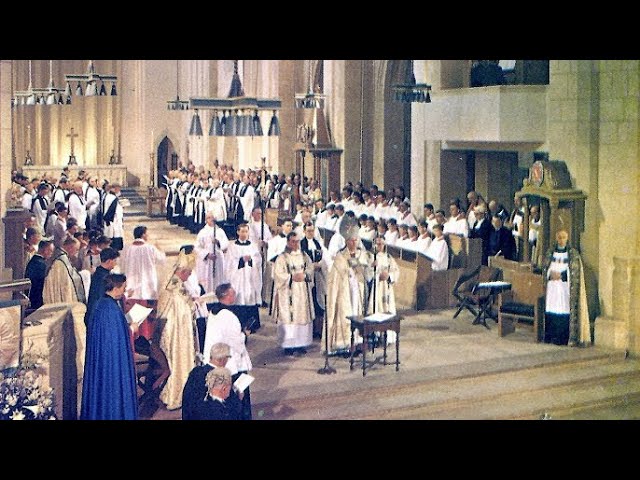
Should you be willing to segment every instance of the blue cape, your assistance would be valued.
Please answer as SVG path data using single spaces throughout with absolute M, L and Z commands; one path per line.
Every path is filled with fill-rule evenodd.
M 109 296 L 104 296 L 96 304 L 88 326 L 82 398 L 81 420 L 125 420 L 138 418 L 138 410 L 135 369 L 129 327 L 123 312 L 117 302 Z

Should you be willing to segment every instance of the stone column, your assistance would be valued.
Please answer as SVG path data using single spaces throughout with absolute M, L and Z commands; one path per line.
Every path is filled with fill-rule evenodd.
M 27 211 L 21 208 L 13 209 L 7 209 L 5 215 L 2 220 L 4 225 L 4 264 L 5 268 L 12 268 L 13 273 L 11 278 L 16 279 L 24 278 L 25 258 L 22 236 L 25 222 L 32 215 Z
M 9 60 L 0 60 L 0 195 L 0 216 L 4 218 L 7 212 L 9 192 L 11 185 L 12 153 L 11 145 L 12 137 L 12 118 L 13 112 L 11 107 L 12 87 L 13 61 Z M 6 235 L 5 228 L 0 228 L 0 244 L 6 253 Z M 7 267 L 4 254 L 0 258 L 0 267 Z
M 434 204 L 436 211 L 443 203 L 441 196 L 441 159 L 442 141 L 424 141 L 425 174 L 426 178 L 425 185 L 425 196 L 427 200 Z
M 294 110 L 295 106 L 293 101 L 291 101 L 295 94 L 295 60 L 282 60 L 279 65 L 279 71 L 278 94 L 282 101 L 282 107 L 277 114 L 280 126 L 281 134 L 279 138 L 277 163 L 273 161 L 274 170 L 288 174 L 294 171 L 295 163 L 294 147 L 295 143 L 295 129 L 294 120 L 295 114 Z
M 640 354 L 640 257 L 625 258 L 613 257 L 613 276 L 612 287 L 616 300 L 614 314 L 610 316 L 600 316 L 595 323 L 595 344 L 601 347 L 624 350 L 629 350 L 629 352 L 636 356 Z

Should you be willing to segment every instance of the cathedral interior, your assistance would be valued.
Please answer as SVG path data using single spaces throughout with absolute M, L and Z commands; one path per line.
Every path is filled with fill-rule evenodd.
M 547 203 L 546 215 L 552 225 L 546 244 L 560 226 L 570 231 L 569 243 L 581 253 L 593 345 L 636 357 L 640 352 L 640 221 L 635 209 L 640 209 L 640 60 L 529 60 L 499 61 L 500 79 L 481 66 L 498 66 L 497 61 L 446 60 L 0 60 L 0 217 L 4 218 L 12 208 L 10 195 L 12 171 L 58 174 L 67 165 L 116 175 L 124 186 L 142 191 L 163 186 L 163 175 L 189 162 L 210 170 L 216 161 L 242 169 L 299 174 L 319 180 L 324 198 L 349 181 L 378 186 L 382 190 L 402 186 L 417 218 L 427 202 L 448 212 L 450 199 L 463 199 L 473 190 L 512 209 L 515 196 L 539 195 L 531 189 L 556 179 L 554 189 L 539 194 Z M 236 123 L 236 135 L 221 134 L 219 122 Z M 4 252 L 12 241 L 2 226 L 0 236 Z M 4 253 L 0 258 L 0 267 L 11 267 Z

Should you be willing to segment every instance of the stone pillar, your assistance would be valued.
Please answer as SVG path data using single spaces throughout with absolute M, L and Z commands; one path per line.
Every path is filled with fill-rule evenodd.
M 11 98 L 13 94 L 12 85 L 13 61 L 9 60 L 0 60 L 0 196 L 0 216 L 3 217 L 7 214 L 9 192 L 11 185 L 12 155 L 12 118 L 13 112 L 11 106 Z M 6 235 L 5 228 L 0 228 L 0 244 L 6 253 L 5 238 L 11 238 Z M 5 255 L 0 256 L 0 267 L 8 267 L 5 263 Z
M 25 221 L 29 219 L 31 215 L 27 210 L 21 208 L 17 209 L 8 209 L 3 219 L 4 227 L 4 264 L 5 268 L 12 268 L 12 279 L 18 279 L 24 278 L 25 268 L 25 260 L 24 247 L 22 237 Z
M 424 151 L 426 184 L 426 199 L 432 203 L 433 203 L 436 210 L 439 208 L 442 203 L 441 194 L 441 157 L 442 143 L 439 141 L 424 141 Z
M 426 181 L 427 177 L 426 158 L 426 139 L 424 121 L 425 123 L 425 106 L 421 104 L 416 104 L 411 110 L 412 119 L 411 120 L 411 190 L 411 210 L 417 218 L 422 217 L 424 204 L 429 202 L 433 203 L 432 199 L 427 197 Z M 424 62 L 420 62 L 416 61 L 415 66 L 417 75 L 420 67 L 421 78 L 423 78 Z
M 595 323 L 595 344 L 601 347 L 614 349 L 627 350 L 632 354 L 636 356 L 640 355 L 640 257 L 627 258 L 613 257 L 613 276 L 612 287 L 616 300 L 614 315 L 598 317 Z
M 295 141 L 295 104 L 291 100 L 295 94 L 295 72 L 296 60 L 282 60 L 279 66 L 279 75 L 278 94 L 282 101 L 282 107 L 278 113 L 281 134 L 279 138 L 277 162 L 271 161 L 275 171 L 289 174 L 294 171 L 295 163 L 295 155 L 294 151 Z

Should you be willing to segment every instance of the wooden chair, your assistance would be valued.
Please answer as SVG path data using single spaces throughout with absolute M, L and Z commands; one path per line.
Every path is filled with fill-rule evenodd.
M 513 271 L 511 277 L 512 289 L 502 293 L 498 297 L 498 334 L 502 337 L 515 331 L 516 325 L 523 321 L 531 324 L 536 338 L 536 342 L 540 342 L 544 337 L 544 282 L 542 276 L 533 273 Z
M 458 309 L 454 315 L 454 319 L 464 309 L 468 310 L 476 317 L 479 312 L 473 307 L 480 307 L 481 303 L 487 299 L 489 295 L 485 292 L 479 293 L 475 293 L 475 288 L 478 283 L 490 282 L 498 280 L 500 273 L 499 269 L 482 265 L 468 273 L 463 272 L 454 286 L 453 295 L 459 300 Z
M 452 291 L 453 296 L 458 300 L 458 304 L 456 306 L 457 310 L 452 318 L 456 318 L 460 314 L 463 309 L 466 309 L 475 316 L 477 315 L 477 311 L 473 308 L 475 304 L 470 296 L 474 286 L 477 284 L 477 280 L 480 270 L 478 267 L 469 271 L 462 271 L 457 281 L 456 282 Z

